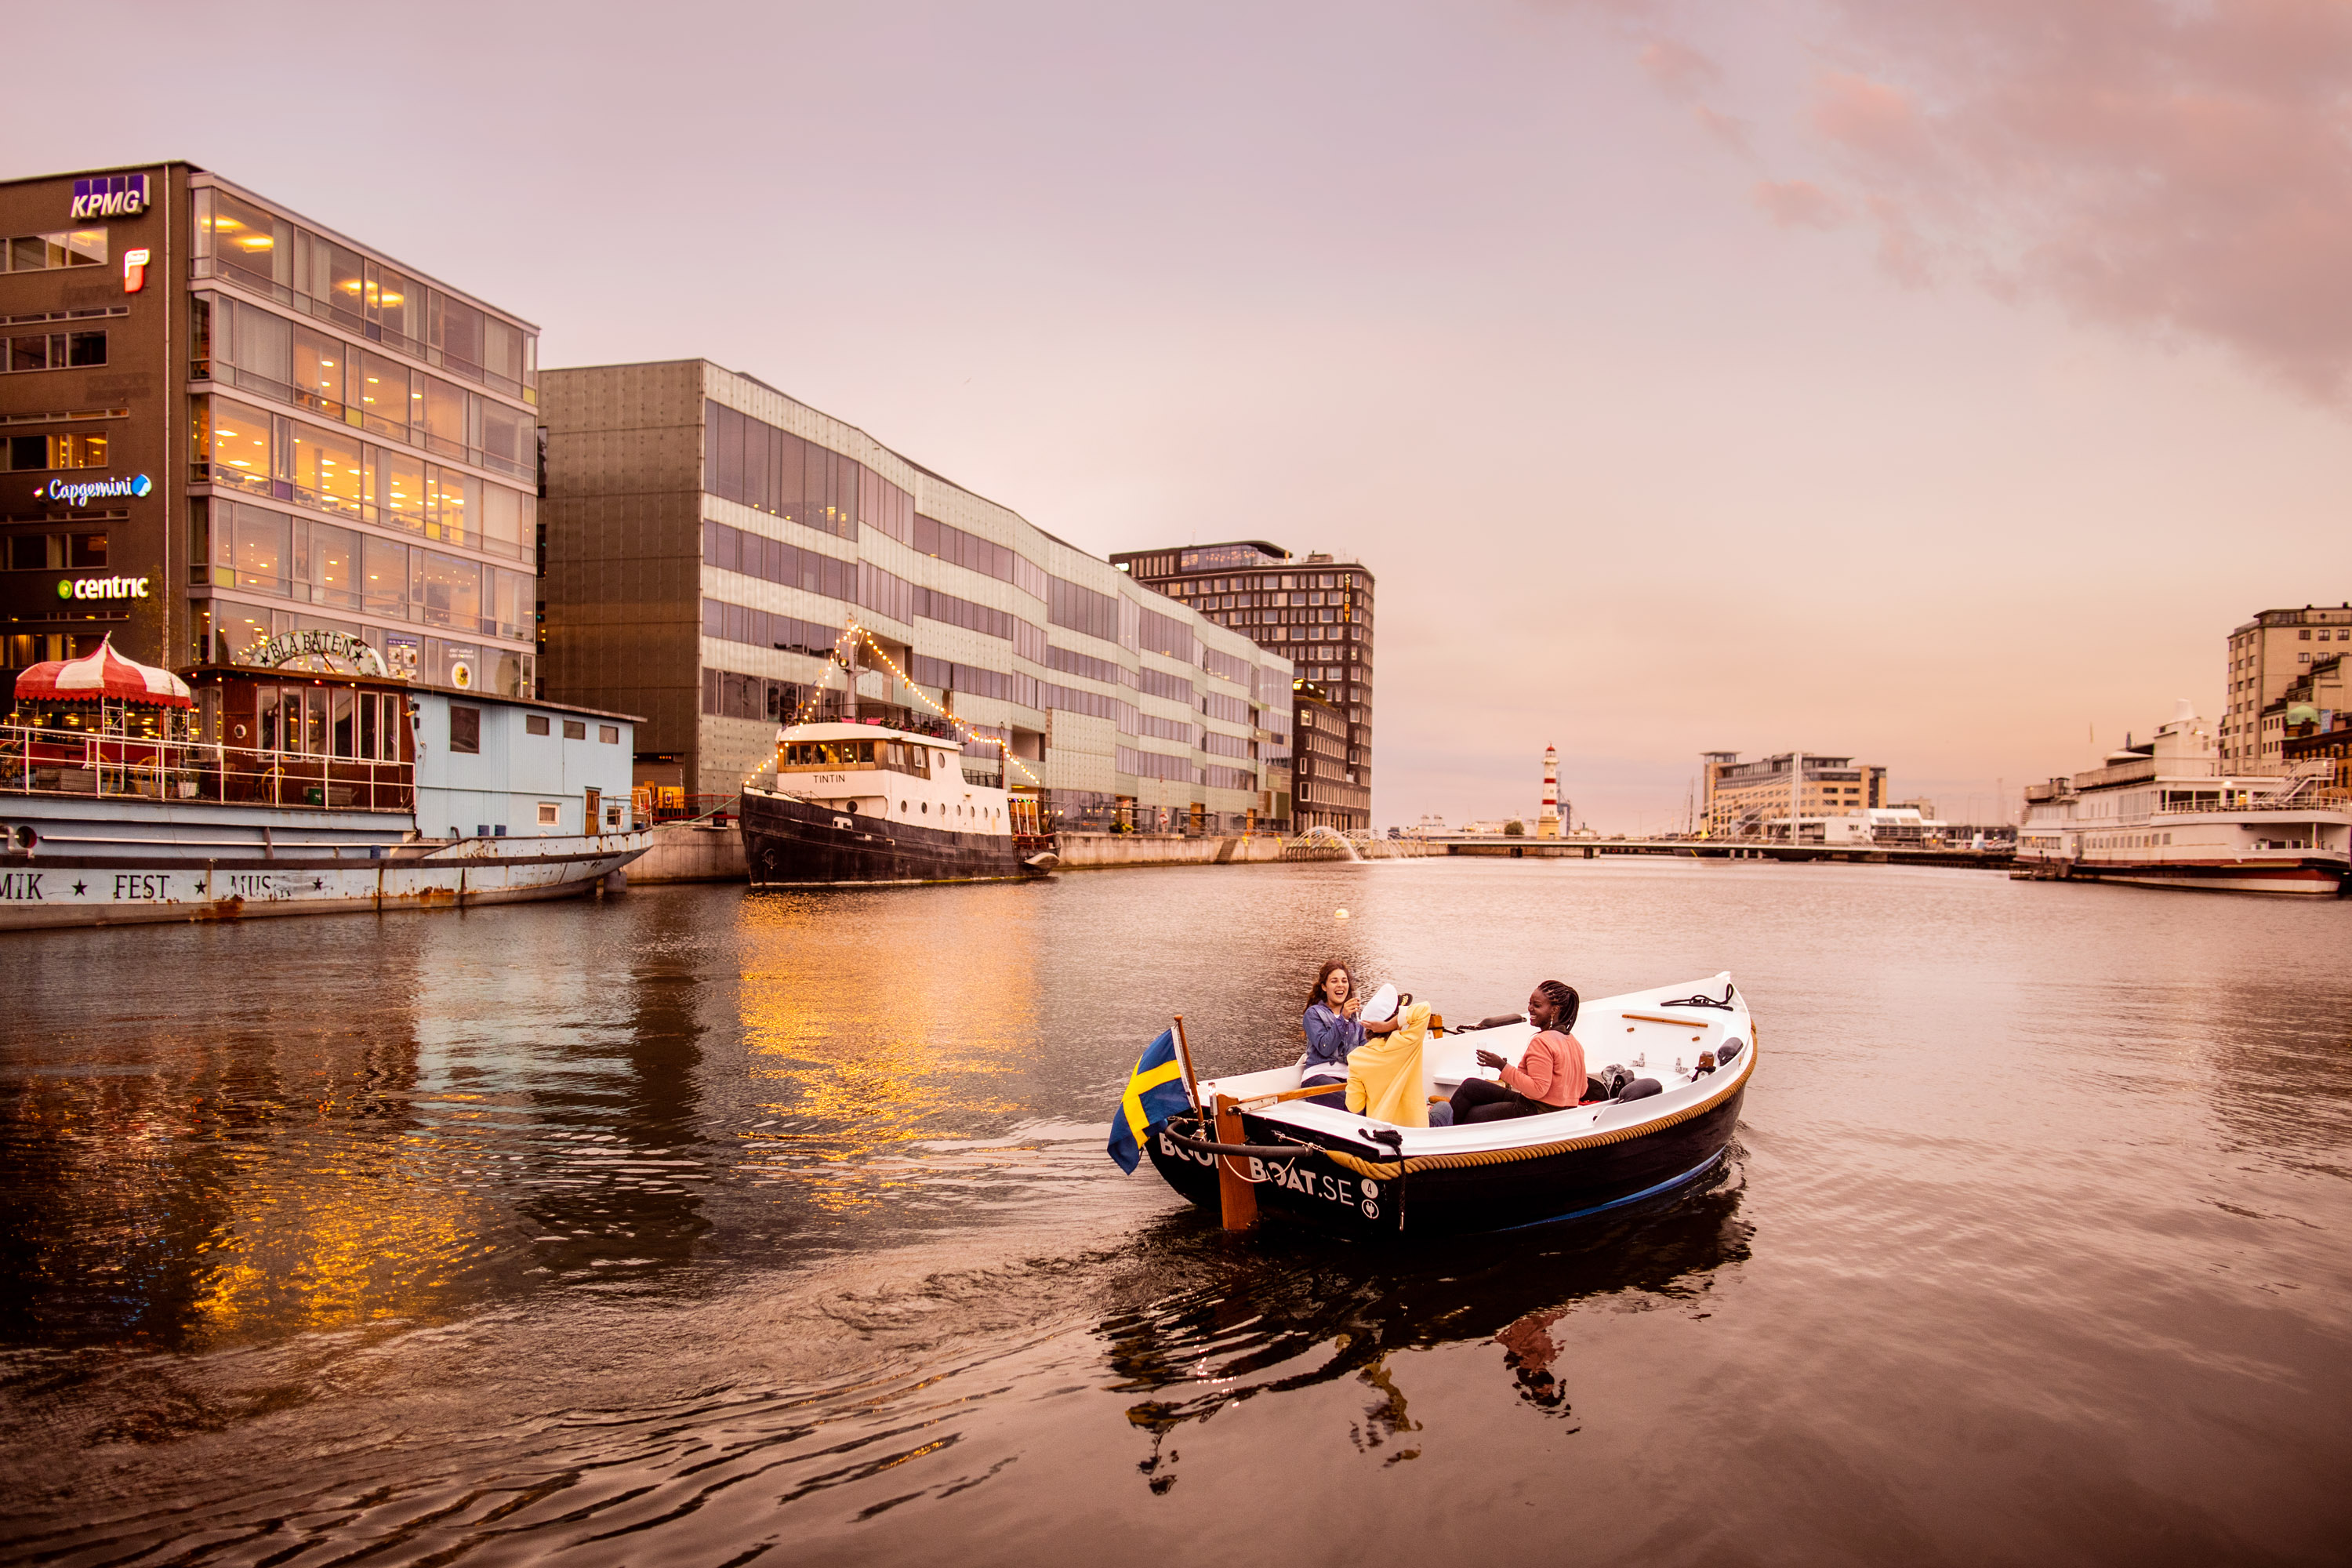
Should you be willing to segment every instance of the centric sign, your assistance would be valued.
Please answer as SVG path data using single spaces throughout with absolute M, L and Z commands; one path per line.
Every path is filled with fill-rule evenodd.
M 149 597 L 151 578 L 146 577 L 110 576 L 98 578 L 61 579 L 57 585 L 57 596 L 62 600 L 82 600 L 134 598 L 142 599 Z

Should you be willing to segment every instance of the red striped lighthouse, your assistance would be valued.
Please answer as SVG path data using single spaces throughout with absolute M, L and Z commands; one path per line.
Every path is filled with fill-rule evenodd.
M 1537 832 L 1538 837 L 1558 837 L 1561 836 L 1559 804 L 1557 748 L 1548 745 L 1545 754 L 1542 804 Z

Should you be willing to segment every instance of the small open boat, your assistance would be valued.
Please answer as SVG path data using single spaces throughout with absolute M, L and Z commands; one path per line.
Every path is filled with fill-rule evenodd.
M 1591 1075 L 1615 1086 L 1618 1098 L 1546 1114 L 1448 1128 L 1395 1128 L 1290 1095 L 1299 1088 L 1297 1066 L 1200 1081 L 1200 1102 L 1216 1121 L 1185 1112 L 1160 1123 L 1144 1142 L 1155 1167 L 1176 1191 L 1206 1208 L 1221 1206 L 1221 1184 L 1247 1183 L 1259 1211 L 1352 1237 L 1439 1236 L 1501 1230 L 1582 1217 L 1668 1192 L 1706 1175 L 1724 1157 L 1756 1059 L 1753 1019 L 1727 972 L 1706 981 L 1586 1002 L 1574 1027 Z M 1423 1060 L 1434 1093 L 1444 1095 L 1476 1073 L 1475 1053 L 1483 1047 L 1516 1062 L 1536 1032 L 1524 1021 L 1447 1033 L 1430 1039 Z

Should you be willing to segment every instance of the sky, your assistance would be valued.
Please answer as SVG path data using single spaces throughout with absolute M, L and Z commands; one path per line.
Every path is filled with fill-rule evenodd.
M 2352 600 L 2352 7 L 2336 0 L 1752 0 L 1738 6 L 1643 0 L 993 5 L 406 5 L 395 11 L 82 4 L 12 16 L 16 74 L 0 111 L 0 175 L 185 157 L 541 324 L 543 366 L 703 356 L 763 379 L 1087 550 L 1258 538 L 1361 559 L 1376 575 L 1375 822 L 1532 811 L 1549 742 L 1577 816 L 1609 833 L 1679 826 L 1705 750 L 1850 753 L 1956 821 L 1997 819 L 2023 782 L 2080 768 L 2188 699 L 2219 712 L 2225 636 L 2260 608 Z

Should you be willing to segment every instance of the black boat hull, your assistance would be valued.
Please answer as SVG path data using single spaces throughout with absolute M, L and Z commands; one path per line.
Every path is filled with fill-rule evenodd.
M 1374 1161 L 1364 1147 L 1312 1149 L 1289 1161 L 1226 1156 L 1255 1180 L 1258 1209 L 1326 1231 L 1359 1237 L 1471 1235 L 1579 1218 L 1667 1192 L 1706 1174 L 1721 1159 L 1736 1130 L 1746 1085 L 1744 1079 L 1724 1095 L 1703 1101 L 1688 1115 L 1643 1129 L 1562 1139 L 1564 1148 L 1527 1157 L 1480 1162 L 1464 1157 Z M 1145 1142 L 1156 1169 L 1184 1197 L 1213 1211 L 1220 1205 L 1214 1156 L 1184 1148 L 1165 1135 L 1165 1126 L 1153 1130 Z M 1246 1142 L 1265 1145 L 1298 1137 L 1299 1129 L 1244 1115 Z
M 1024 863 L 1024 844 L 1011 835 L 954 832 L 887 821 L 877 816 L 850 814 L 797 799 L 746 792 L 739 803 L 750 881 L 756 887 L 1020 879 L 1039 874 Z

